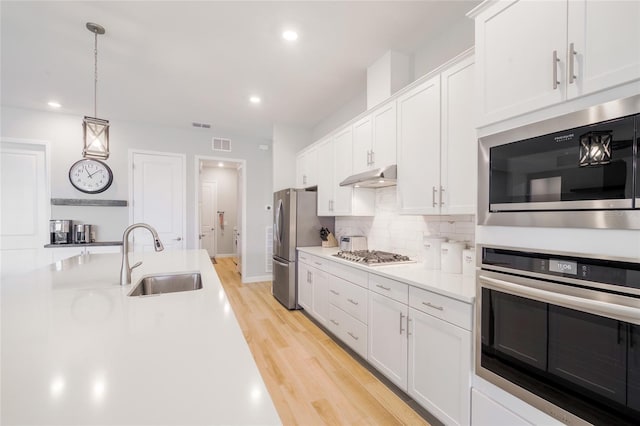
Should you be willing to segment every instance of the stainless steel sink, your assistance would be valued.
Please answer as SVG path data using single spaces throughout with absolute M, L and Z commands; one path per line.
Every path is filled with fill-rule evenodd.
M 143 296 L 186 291 L 192 291 L 200 289 L 203 287 L 200 273 L 182 273 L 184 274 L 158 275 L 145 277 L 135 286 L 128 296 Z

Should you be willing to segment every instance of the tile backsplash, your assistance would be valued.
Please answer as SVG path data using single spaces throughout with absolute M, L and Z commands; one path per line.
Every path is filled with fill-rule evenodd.
M 475 215 L 437 216 L 399 215 L 396 197 L 396 187 L 376 189 L 376 215 L 372 217 L 336 217 L 335 224 L 337 238 L 346 235 L 366 235 L 369 249 L 389 251 L 407 255 L 419 261 L 424 260 L 423 249 L 423 236 L 442 236 L 451 240 L 464 241 L 471 245 L 475 244 Z

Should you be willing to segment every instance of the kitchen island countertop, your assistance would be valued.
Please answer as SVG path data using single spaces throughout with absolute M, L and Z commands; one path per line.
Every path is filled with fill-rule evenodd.
M 332 261 L 392 279 L 404 282 L 410 285 L 444 295 L 470 304 L 474 303 L 476 290 L 475 281 L 475 276 L 445 273 L 439 270 L 427 270 L 424 263 L 417 263 L 377 266 L 369 266 L 332 256 L 338 252 L 338 248 L 325 248 L 319 247 L 298 247 L 297 250 L 313 255 L 320 256 Z
M 215 271 L 205 251 L 186 250 L 131 254 L 131 264 L 142 258 L 144 264 L 133 271 L 133 284 L 144 276 L 161 273 L 200 272 L 204 286 L 200 290 L 141 297 L 127 297 L 133 286 L 118 285 L 121 258 L 120 254 L 90 254 L 74 257 L 24 275 L 3 279 L 1 286 L 1 424 L 58 425 L 125 424 L 146 425 L 279 424 L 280 420 Z

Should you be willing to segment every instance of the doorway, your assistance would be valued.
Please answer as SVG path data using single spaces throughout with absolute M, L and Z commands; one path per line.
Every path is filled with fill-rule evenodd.
M 244 236 L 242 231 L 245 227 L 246 214 L 245 210 L 244 187 L 244 175 L 246 171 L 246 160 L 232 159 L 221 157 L 195 156 L 195 163 L 195 227 L 194 225 L 196 247 L 207 250 L 211 259 L 226 257 L 231 258 L 235 265 L 238 273 L 244 276 L 244 267 L 242 261 L 244 257 Z

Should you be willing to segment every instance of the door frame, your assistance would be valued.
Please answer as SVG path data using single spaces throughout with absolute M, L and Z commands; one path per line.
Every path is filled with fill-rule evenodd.
M 247 165 L 246 160 L 240 159 L 217 156 L 209 156 L 195 155 L 194 160 L 194 219 L 193 234 L 194 242 L 198 240 L 198 236 L 200 232 L 200 223 L 198 211 L 199 207 L 200 171 L 200 167 L 201 161 L 217 161 L 239 163 L 243 174 L 242 184 L 241 211 L 241 251 L 240 255 L 242 260 L 241 265 L 241 271 L 242 283 L 247 275 L 246 274 L 246 196 L 246 185 Z M 217 190 L 220 191 L 219 185 Z
M 29 139 L 9 137 L 0 136 L 0 143 L 10 143 L 24 145 L 33 145 L 44 148 L 45 162 L 45 180 L 44 197 L 45 215 L 51 219 L 51 143 L 49 140 Z M 47 234 L 48 227 L 46 223 L 41 225 L 41 235 L 37 238 L 41 238 L 43 246 L 49 243 L 48 232 Z
M 217 238 L 218 226 L 219 226 L 217 213 L 213 213 L 215 214 L 215 219 L 213 219 L 215 224 L 214 228 L 213 245 L 213 249 L 214 255 L 213 257 L 217 256 L 217 244 L 218 246 Z M 201 190 L 204 183 L 205 184 L 210 184 L 215 186 L 215 193 L 216 197 L 215 202 L 216 210 L 217 212 L 218 200 L 218 181 L 200 180 L 199 185 Z M 203 249 L 201 241 L 202 241 L 199 237 L 202 230 L 202 224 L 201 226 L 202 216 L 201 211 L 199 211 L 198 218 L 200 222 L 198 237 L 196 245 L 196 248 Z M 198 204 L 198 208 L 200 209 L 200 204 Z
M 129 225 L 133 224 L 134 211 L 133 204 L 134 189 L 133 176 L 133 158 L 135 154 L 160 155 L 176 157 L 181 159 L 182 167 L 181 177 L 183 184 L 182 193 L 183 191 L 182 210 L 182 215 L 183 217 L 181 233 L 185 238 L 184 246 L 185 250 L 188 246 L 187 237 L 187 196 L 186 159 L 186 154 L 171 152 L 158 151 L 134 149 L 128 149 L 128 163 L 127 167 L 128 175 L 128 212 L 129 216 L 128 221 Z

